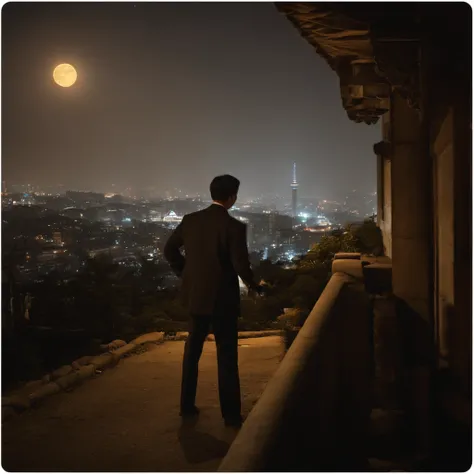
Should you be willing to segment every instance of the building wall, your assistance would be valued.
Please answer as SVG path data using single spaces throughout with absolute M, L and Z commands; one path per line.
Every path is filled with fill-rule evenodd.
M 378 155 L 377 158 L 377 179 L 378 207 L 377 211 L 378 217 L 378 225 L 382 233 L 385 255 L 392 258 L 392 188 L 391 161 L 390 157 Z M 382 135 L 383 141 L 389 143 L 391 139 L 390 113 L 386 113 L 382 118 Z
M 454 290 L 456 307 L 454 313 L 453 335 L 454 335 L 452 346 L 454 350 L 450 358 L 453 371 L 461 381 L 467 393 L 472 389 L 472 244 L 472 104 L 471 100 L 472 76 L 469 74 L 456 76 L 461 79 L 461 85 L 455 88 L 458 94 L 454 108 L 453 121 L 454 178 Z
M 471 384 L 472 360 L 472 184 L 472 142 L 470 108 L 468 94 L 453 93 L 445 98 L 445 103 L 436 104 L 432 111 L 433 118 L 430 129 L 433 166 L 434 233 L 434 325 L 440 368 L 447 368 L 467 390 Z M 462 90 L 461 84 L 455 90 Z
M 431 167 L 429 153 L 424 149 L 421 131 L 421 120 L 417 111 L 410 107 L 405 99 L 395 92 L 392 98 L 390 117 L 391 125 L 390 140 L 392 151 L 390 170 L 391 180 L 392 251 L 393 279 L 393 293 L 406 303 L 411 310 L 427 323 L 430 321 L 432 301 L 431 242 L 433 231 L 431 227 Z
M 472 465 L 472 225 L 472 12 L 466 4 L 452 4 L 458 12 L 450 17 L 449 10 L 443 5 L 443 18 L 433 15 L 434 23 L 433 34 L 426 38 L 422 53 L 424 64 L 421 85 L 425 96 L 424 105 L 428 123 L 430 154 L 432 160 L 433 208 L 433 323 L 437 353 L 438 370 L 433 381 L 433 402 L 439 447 L 449 446 L 449 459 L 464 459 L 468 467 L 450 470 L 466 470 Z M 442 28 L 445 34 L 438 35 Z
M 385 255 L 392 257 L 392 199 L 391 176 L 391 160 L 382 157 L 382 176 L 384 184 L 383 189 L 383 220 L 380 227 L 382 232 L 383 240 L 385 251 Z
M 392 257 L 392 199 L 391 166 L 391 160 L 383 156 L 379 155 L 377 157 L 378 165 L 378 191 L 377 222 L 382 234 L 384 249 L 384 254 L 389 257 Z
M 391 237 L 394 293 L 409 308 L 399 314 L 408 322 L 406 329 L 414 341 L 413 351 L 415 366 L 430 367 L 430 353 L 437 354 L 438 369 L 448 369 L 451 390 L 456 391 L 452 381 L 469 393 L 472 380 L 472 137 L 469 84 L 442 88 L 431 93 L 426 116 L 426 130 L 418 113 L 409 107 L 403 98 L 395 93 L 392 101 L 390 142 L 392 147 L 390 160 L 384 160 L 380 175 L 383 179 L 383 217 L 381 224 L 385 246 Z M 428 393 L 426 389 L 414 389 L 414 399 L 423 400 L 419 393 Z M 428 420 L 418 424 L 425 433 L 430 432 Z M 427 403 L 413 403 L 418 414 Z M 451 413 L 460 413 L 464 410 L 453 407 Z M 391 227 L 387 226 L 391 215 Z M 450 406 L 451 402 L 446 402 L 445 407 Z
M 442 365 L 449 358 L 449 320 L 455 306 L 454 293 L 454 164 L 453 141 L 453 110 L 449 109 L 442 122 L 441 126 L 436 134 L 432 143 L 434 198 L 435 263 L 434 267 L 435 273 L 435 299 L 434 303 L 435 315 L 434 327 L 437 346 Z

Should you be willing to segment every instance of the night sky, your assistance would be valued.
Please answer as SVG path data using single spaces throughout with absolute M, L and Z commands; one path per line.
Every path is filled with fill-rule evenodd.
M 108 191 L 111 184 L 138 189 L 151 186 L 163 191 L 178 187 L 190 193 L 207 193 L 209 182 L 215 174 L 232 173 L 242 181 L 241 192 L 245 197 L 269 193 L 290 194 L 292 162 L 297 162 L 301 196 L 336 198 L 350 188 L 372 193 L 376 186 L 376 158 L 371 145 L 380 140 L 380 127 L 351 123 L 342 107 L 337 76 L 272 3 L 118 3 L 44 4 L 10 3 L 2 8 L 2 171 L 6 183 L 61 184 L 71 188 Z M 52 81 L 52 72 L 56 64 L 71 63 L 78 70 L 78 82 L 71 88 L 60 88 Z

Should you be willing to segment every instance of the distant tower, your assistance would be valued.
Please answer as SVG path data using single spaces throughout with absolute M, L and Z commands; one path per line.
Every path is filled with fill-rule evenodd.
M 291 184 L 292 194 L 292 217 L 295 219 L 297 216 L 297 192 L 298 184 L 296 178 L 296 164 L 294 161 L 293 166 L 293 179 Z

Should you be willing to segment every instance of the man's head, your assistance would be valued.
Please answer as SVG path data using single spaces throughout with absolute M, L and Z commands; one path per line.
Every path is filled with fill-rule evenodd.
M 222 175 L 214 178 L 211 183 L 210 187 L 210 191 L 213 201 L 219 202 L 221 204 L 227 209 L 229 209 L 235 204 L 240 184 L 240 181 L 236 178 L 230 175 Z

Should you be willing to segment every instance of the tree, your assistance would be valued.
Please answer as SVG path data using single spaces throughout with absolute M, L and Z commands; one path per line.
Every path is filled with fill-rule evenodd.
M 255 270 L 255 275 L 258 280 L 264 280 L 268 284 L 273 287 L 277 287 L 281 285 L 289 284 L 294 278 L 294 273 L 290 270 L 286 270 L 280 266 L 272 263 L 270 260 L 263 260 L 260 264 Z
M 384 251 L 383 237 L 379 227 L 376 224 L 374 218 L 369 218 L 360 226 L 356 228 L 350 228 L 355 238 L 357 247 L 360 252 L 377 256 L 383 255 Z
M 289 292 L 294 306 L 300 309 L 307 310 L 311 309 L 314 305 L 319 297 L 326 284 L 326 281 L 318 280 L 310 275 L 301 274 L 296 279 L 289 289 Z
M 299 263 L 303 268 L 308 267 L 315 266 L 315 261 L 321 264 L 330 270 L 335 254 L 341 252 L 358 252 L 357 240 L 348 226 L 342 231 L 336 231 L 328 235 L 324 235 L 319 243 L 315 244 L 305 258 Z
M 165 271 L 163 267 L 157 263 L 156 258 L 150 261 L 143 257 L 141 257 L 140 262 L 140 284 L 144 291 L 155 291 L 160 283 L 162 282 Z
M 182 303 L 180 298 L 176 298 L 166 301 L 162 305 L 162 310 L 174 321 L 188 321 L 189 317 L 189 313 Z

